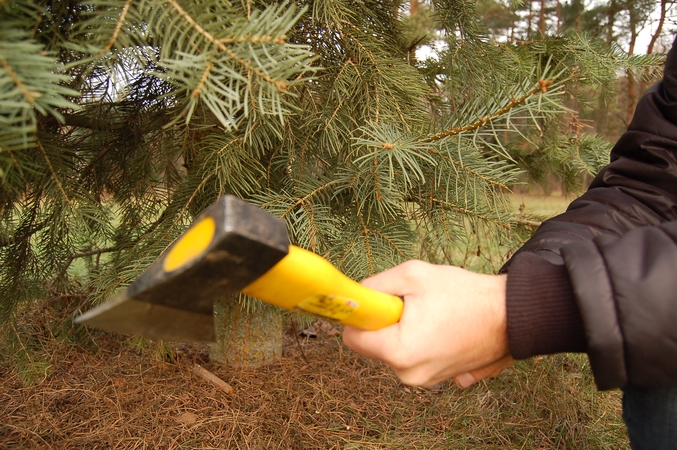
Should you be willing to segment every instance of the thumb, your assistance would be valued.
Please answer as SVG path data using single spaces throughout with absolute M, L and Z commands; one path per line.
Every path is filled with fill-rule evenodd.
M 512 364 L 514 360 L 512 356 L 508 355 L 489 365 L 472 371 L 460 374 L 454 378 L 454 383 L 460 388 L 466 388 L 483 379 L 488 377 L 492 378 L 499 375 L 508 367 Z

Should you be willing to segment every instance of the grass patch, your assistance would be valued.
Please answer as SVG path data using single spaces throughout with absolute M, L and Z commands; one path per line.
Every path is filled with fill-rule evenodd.
M 564 196 L 560 194 L 556 195 L 540 195 L 517 193 L 509 194 L 509 198 L 514 211 L 519 211 L 523 204 L 523 210 L 525 215 L 540 217 L 543 220 L 554 216 L 564 212 L 573 199 Z

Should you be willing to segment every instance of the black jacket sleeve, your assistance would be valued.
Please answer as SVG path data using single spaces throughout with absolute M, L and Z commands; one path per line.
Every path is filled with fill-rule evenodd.
M 508 322 L 511 350 L 516 358 L 563 351 L 587 351 L 598 388 L 606 389 L 628 385 L 642 387 L 677 384 L 677 40 L 667 57 L 663 80 L 649 90 L 639 102 L 632 123 L 612 150 L 610 163 L 595 179 L 586 193 L 571 204 L 565 213 L 545 222 L 504 268 L 508 273 Z

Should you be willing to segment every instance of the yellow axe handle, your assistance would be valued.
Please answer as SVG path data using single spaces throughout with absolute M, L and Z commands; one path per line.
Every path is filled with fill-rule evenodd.
M 343 324 L 367 330 L 376 330 L 393 324 L 399 321 L 403 308 L 403 301 L 398 297 L 373 290 L 363 286 L 343 274 L 325 259 L 316 254 L 292 245 L 289 249 L 288 255 L 255 281 L 243 289 L 243 293 L 283 308 L 319 317 Z

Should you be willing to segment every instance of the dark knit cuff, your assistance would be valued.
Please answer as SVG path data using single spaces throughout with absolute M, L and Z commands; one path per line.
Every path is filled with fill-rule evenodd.
M 586 342 L 582 319 L 576 303 L 570 279 L 565 266 L 552 264 L 532 253 L 524 252 L 515 255 L 510 263 L 507 282 L 507 313 L 509 340 L 512 356 L 517 359 L 523 359 L 537 355 L 565 352 L 585 352 Z

